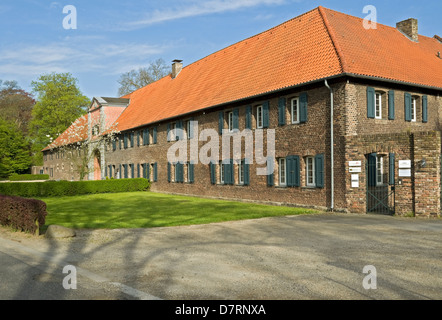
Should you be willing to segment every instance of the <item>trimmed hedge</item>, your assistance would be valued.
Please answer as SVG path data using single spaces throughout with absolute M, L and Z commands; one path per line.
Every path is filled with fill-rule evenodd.
M 9 181 L 25 181 L 44 180 L 49 180 L 49 175 L 45 174 L 21 174 L 23 175 L 14 174 L 9 177 Z
M 88 194 L 111 193 L 142 191 L 148 191 L 150 188 L 150 181 L 141 177 L 136 179 L 116 179 L 92 181 L 51 181 L 41 182 L 19 183 L 21 182 L 0 183 L 0 194 L 19 196 L 28 198 L 37 197 L 71 196 Z
M 19 230 L 36 234 L 39 229 L 39 226 L 45 225 L 45 219 L 47 214 L 46 207 L 46 203 L 42 201 L 34 199 L 27 199 L 19 197 L 0 195 L 0 225 L 9 226 Z

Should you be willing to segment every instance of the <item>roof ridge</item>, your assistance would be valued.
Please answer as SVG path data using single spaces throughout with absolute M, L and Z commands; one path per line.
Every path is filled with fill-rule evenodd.
M 346 72 L 346 67 L 347 65 L 345 61 L 343 52 L 341 48 L 336 39 L 337 38 L 329 22 L 325 12 L 326 8 L 320 6 L 316 9 L 318 9 L 323 20 L 325 26 L 335 49 L 339 60 L 340 61 L 341 69 L 342 72 Z

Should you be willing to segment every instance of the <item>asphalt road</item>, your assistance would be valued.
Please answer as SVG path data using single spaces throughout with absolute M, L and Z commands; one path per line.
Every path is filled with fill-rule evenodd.
M 268 300 L 389 299 L 393 300 L 424 299 L 442 299 L 442 220 L 405 218 L 369 215 L 324 214 L 270 218 L 180 227 L 121 230 L 79 230 L 76 238 L 53 240 L 13 232 L 0 227 L 0 299 L 89 300 L 119 299 L 214 300 Z M 62 282 L 73 273 L 62 273 L 67 264 L 76 268 L 77 289 L 65 289 Z

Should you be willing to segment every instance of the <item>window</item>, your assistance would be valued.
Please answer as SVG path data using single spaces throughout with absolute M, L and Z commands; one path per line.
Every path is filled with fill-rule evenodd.
M 375 118 L 378 119 L 382 119 L 382 93 L 378 92 L 376 92 L 375 95 Z
M 376 160 L 376 185 L 378 186 L 383 185 L 383 172 L 384 174 L 383 165 L 383 156 L 377 155 Z
M 296 124 L 300 123 L 299 113 L 299 98 L 293 98 L 291 101 L 291 122 L 292 124 Z
M 263 106 L 261 105 L 256 107 L 256 126 L 258 129 L 262 129 L 263 127 Z
M 176 133 L 176 123 L 172 123 L 168 125 L 168 141 L 176 141 L 177 138 Z
M 188 140 L 189 138 L 189 140 L 193 138 L 192 127 L 193 124 L 191 120 L 188 120 L 186 124 L 186 136 Z
M 227 116 L 228 122 L 228 128 L 229 132 L 233 132 L 234 128 L 233 117 L 234 119 L 233 112 L 228 112 Z
M 310 187 L 314 187 L 316 186 L 315 179 L 315 161 L 314 157 L 306 157 L 306 186 Z
M 411 120 L 412 122 L 416 122 L 417 116 L 416 117 L 417 109 L 417 97 L 412 97 L 411 100 Z
M 279 171 L 278 169 L 279 177 L 279 185 L 282 186 L 286 186 L 286 159 L 284 158 L 280 158 L 278 162 L 279 166 Z
M 243 185 L 245 180 L 244 177 L 245 170 L 244 169 L 244 165 L 245 165 L 244 161 L 241 161 L 238 165 L 238 184 L 239 184 Z

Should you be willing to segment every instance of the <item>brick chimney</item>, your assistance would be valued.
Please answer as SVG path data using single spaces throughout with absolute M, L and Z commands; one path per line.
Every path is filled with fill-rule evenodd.
M 438 40 L 438 41 L 442 43 L 442 38 L 440 36 L 436 35 L 434 35 L 434 38 Z
M 173 79 L 176 78 L 181 71 L 183 67 L 183 65 L 182 60 L 173 60 L 172 69 L 172 77 Z
M 412 40 L 416 42 L 418 42 L 418 20 L 413 18 L 411 18 L 397 23 L 396 25 L 397 29 L 403 33 L 407 36 Z

